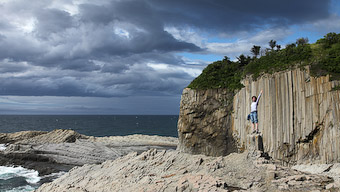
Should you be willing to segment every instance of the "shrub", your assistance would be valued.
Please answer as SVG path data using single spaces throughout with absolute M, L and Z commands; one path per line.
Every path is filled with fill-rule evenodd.
M 254 80 L 264 73 L 272 73 L 292 68 L 293 67 L 302 67 L 307 65 L 311 66 L 311 76 L 317 76 L 330 74 L 331 78 L 334 79 L 340 80 L 340 34 L 330 33 L 318 40 L 315 44 L 308 44 L 308 38 L 299 38 L 296 43 L 288 44 L 285 49 L 270 50 L 265 53 L 267 54 L 259 58 L 256 58 L 260 47 L 254 45 L 251 50 L 255 52 L 253 59 L 250 56 L 240 55 L 237 62 L 230 61 L 229 57 L 225 57 L 223 60 L 214 62 L 206 67 L 200 75 L 190 83 L 189 88 L 198 89 L 221 88 L 226 88 L 232 91 L 242 88 L 241 80 L 248 75 L 252 75 Z
M 200 75 L 190 83 L 189 88 L 198 89 L 221 88 L 227 88 L 233 91 L 242 88 L 243 86 L 240 82 L 242 78 L 242 72 L 240 69 L 240 63 L 236 62 L 233 62 L 228 59 L 225 59 L 221 61 L 217 61 L 207 66 L 203 71 L 201 75 Z

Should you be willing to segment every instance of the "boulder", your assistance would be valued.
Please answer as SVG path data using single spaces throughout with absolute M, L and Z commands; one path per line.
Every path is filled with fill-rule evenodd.
M 251 134 L 247 135 L 247 138 L 246 149 L 250 151 L 259 151 L 263 152 L 264 150 L 263 146 L 263 142 L 262 135 L 260 134 Z

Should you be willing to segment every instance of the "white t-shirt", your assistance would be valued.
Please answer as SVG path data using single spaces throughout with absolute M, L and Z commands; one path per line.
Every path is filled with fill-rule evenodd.
M 261 96 L 261 92 L 257 98 L 256 102 L 252 102 L 251 105 L 251 112 L 253 112 L 257 111 L 257 107 L 259 100 Z

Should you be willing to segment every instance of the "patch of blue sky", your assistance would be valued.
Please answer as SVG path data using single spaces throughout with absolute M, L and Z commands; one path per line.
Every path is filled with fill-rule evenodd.
M 281 45 L 285 46 L 286 44 L 295 43 L 298 38 L 308 38 L 310 44 L 311 43 L 315 43 L 318 39 L 323 38 L 323 36 L 327 34 L 328 32 L 325 33 L 317 30 L 310 30 L 310 28 L 308 27 L 302 27 L 298 25 L 293 25 L 295 26 L 291 26 L 291 31 L 292 29 L 293 33 L 285 38 L 282 42 L 278 42 L 279 44 L 282 43 L 284 43 Z
M 292 35 L 289 36 L 283 41 L 287 43 L 286 44 L 290 43 L 294 43 L 296 40 L 297 39 L 301 37 L 308 37 L 309 41 L 309 43 L 315 43 L 318 39 L 323 38 L 323 36 L 330 32 L 334 32 L 339 33 L 339 31 L 329 31 L 325 32 L 323 29 L 319 29 L 311 30 L 311 28 L 310 27 L 306 27 L 306 25 L 301 26 L 299 25 L 294 25 L 290 27 L 293 32 Z M 330 4 L 330 13 L 333 14 L 340 16 L 340 1 L 338 0 L 332 0 Z
M 184 52 L 180 52 L 182 53 L 177 53 L 178 56 L 181 56 L 191 60 L 199 60 L 207 62 L 212 62 L 223 59 L 224 58 L 220 55 L 210 54 L 199 54 Z
M 338 0 L 332 0 L 330 6 L 330 12 L 332 13 L 336 13 L 334 14 L 340 15 L 340 1 Z
M 315 32 L 307 31 L 300 28 L 302 27 L 298 26 L 292 26 L 291 29 L 293 32 L 292 34 L 286 37 L 283 41 L 287 43 L 285 44 L 294 43 L 295 43 L 298 38 L 308 38 L 310 43 L 314 43 L 316 40 L 320 38 L 320 34 L 316 34 Z

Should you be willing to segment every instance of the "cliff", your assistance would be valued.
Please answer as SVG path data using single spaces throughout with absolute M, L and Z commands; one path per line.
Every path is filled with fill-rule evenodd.
M 232 94 L 223 89 L 207 90 L 194 90 L 186 88 L 183 92 L 181 100 L 179 119 L 178 123 L 179 141 L 178 149 L 184 152 L 188 152 L 194 154 L 204 154 L 213 156 L 226 155 L 237 150 L 236 146 L 234 146 L 235 142 L 230 127 L 232 127 L 232 120 L 231 116 L 232 108 Z
M 309 67 L 303 69 L 299 68 L 265 75 L 254 81 L 249 77 L 242 81 L 244 88 L 235 93 L 230 93 L 225 89 L 218 89 L 198 90 L 186 88 L 183 92 L 181 100 L 180 115 L 178 124 L 179 140 L 178 150 L 195 154 L 203 154 L 216 156 L 229 154 L 230 152 L 237 151 L 241 152 L 247 149 L 247 135 L 251 133 L 251 124 L 246 118 L 250 112 L 251 96 L 258 95 L 261 89 L 265 91 L 258 105 L 259 127 L 262 134 L 264 151 L 274 158 L 290 164 L 313 162 L 318 163 L 329 163 L 340 162 L 340 123 L 340 91 L 335 89 L 339 86 L 339 81 L 330 81 L 329 76 L 314 77 L 310 76 Z

